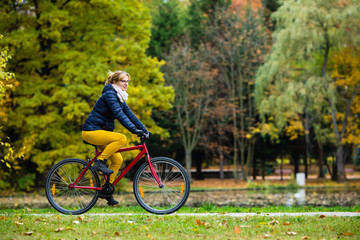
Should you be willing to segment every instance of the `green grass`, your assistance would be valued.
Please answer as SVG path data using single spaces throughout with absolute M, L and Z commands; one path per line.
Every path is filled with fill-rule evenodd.
M 220 214 L 213 216 L 180 216 L 176 215 L 158 216 L 147 213 L 137 207 L 125 208 L 94 208 L 88 213 L 106 213 L 127 212 L 144 213 L 133 215 L 107 215 L 95 216 L 91 215 L 71 216 L 59 214 L 50 209 L 2 209 L 0 217 L 0 225 L 1 239 L 105 239 L 193 239 L 197 238 L 210 239 L 254 239 L 258 238 L 287 239 L 360 239 L 360 217 L 331 217 L 307 216 L 291 217 L 287 216 L 277 217 L 263 216 L 233 217 L 225 216 L 220 213 L 236 209 L 215 207 L 210 204 L 199 208 L 183 208 L 180 212 L 219 212 Z M 300 211 L 302 209 L 269 207 L 269 208 L 244 209 L 245 212 L 281 212 L 285 211 L 292 212 Z M 32 215 L 28 213 L 48 213 L 48 212 L 56 214 Z M 343 209 L 351 211 L 360 208 L 345 208 Z M 329 210 L 338 211 L 342 208 L 334 208 Z M 318 208 L 308 209 L 310 211 L 320 209 Z
M 205 203 L 200 207 L 196 208 L 190 207 L 183 207 L 177 212 L 180 213 L 275 213 L 286 212 L 290 213 L 303 212 L 360 212 L 360 206 L 354 206 L 350 207 L 342 206 L 329 207 L 313 206 L 295 206 L 291 207 L 281 206 L 255 207 L 237 207 L 229 206 L 219 207 L 210 203 Z M 139 206 L 130 206 L 128 207 L 122 206 L 118 207 L 94 207 L 87 213 L 142 213 L 147 214 L 147 212 Z M 58 214 L 58 212 L 52 208 L 35 209 L 27 208 L 20 208 L 18 209 L 0 209 L 0 214 L 26 214 L 30 213 L 47 214 Z

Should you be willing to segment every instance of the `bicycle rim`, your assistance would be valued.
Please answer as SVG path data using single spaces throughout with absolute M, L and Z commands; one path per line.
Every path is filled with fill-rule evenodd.
M 85 161 L 78 159 L 66 159 L 55 165 L 50 171 L 47 177 L 46 184 L 46 195 L 51 205 L 58 211 L 65 214 L 71 214 L 75 215 L 84 213 L 92 208 L 98 199 L 98 191 L 89 189 L 69 188 L 69 185 L 73 183 L 78 178 L 84 167 L 87 163 Z M 99 178 L 96 172 L 89 168 L 81 180 L 77 184 L 77 186 L 96 187 L 100 187 L 100 183 Z
M 135 197 L 139 204 L 146 210 L 152 213 L 159 214 L 169 214 L 176 211 L 184 205 L 188 197 L 190 190 L 190 183 L 189 178 L 184 168 L 176 161 L 168 158 L 156 158 L 152 160 L 152 164 L 160 181 L 164 184 L 164 188 L 160 188 L 152 174 L 149 165 L 146 163 L 139 168 L 135 176 L 133 188 Z

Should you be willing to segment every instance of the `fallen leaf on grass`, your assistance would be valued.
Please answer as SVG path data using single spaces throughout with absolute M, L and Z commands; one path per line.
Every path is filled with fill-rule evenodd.
M 69 230 L 73 230 L 75 229 L 69 227 L 67 228 L 58 228 L 53 231 L 58 232 Z
M 355 234 L 351 232 L 350 232 L 345 232 L 344 235 L 347 236 L 351 236 Z
M 294 236 L 298 234 L 295 232 L 286 232 L 286 234 L 290 236 Z
M 115 236 L 120 236 L 120 233 L 119 232 L 115 232 Z
M 311 238 L 308 236 L 304 236 L 300 239 L 307 240 Z
M 206 223 L 198 219 L 196 219 L 196 225 L 200 226 L 205 224 Z
M 15 221 L 14 223 L 17 225 L 23 225 L 23 223 L 21 222 Z
M 236 234 L 240 234 L 242 230 L 240 226 L 235 226 L 234 229 L 233 233 L 234 232 Z
M 72 222 L 75 224 L 79 224 L 80 222 L 76 220 Z
M 60 219 L 60 216 L 58 215 L 55 217 L 58 219 Z
M 84 216 L 79 216 L 78 219 L 80 222 L 83 222 L 84 218 Z
M 270 222 L 267 224 L 272 225 L 279 224 L 281 222 L 274 220 Z
M 273 236 L 270 234 L 266 234 L 265 233 L 264 238 L 269 238 Z
M 283 225 L 291 225 L 291 223 L 287 221 L 283 222 Z
M 325 215 L 321 215 L 318 217 L 322 218 L 325 218 Z
M 34 233 L 32 232 L 25 232 L 24 235 L 29 236 L 30 236 Z
M 1 217 L 3 221 L 4 220 L 7 218 L 4 216 Z
M 97 232 L 92 232 L 92 234 L 93 236 L 97 234 Z
M 207 223 L 204 221 L 202 221 L 198 219 L 196 219 L 196 225 L 201 226 L 205 226 L 210 224 L 208 223 Z

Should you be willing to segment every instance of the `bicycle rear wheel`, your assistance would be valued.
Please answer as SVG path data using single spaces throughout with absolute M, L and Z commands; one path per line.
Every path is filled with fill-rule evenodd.
M 164 186 L 160 188 L 150 170 L 148 163 L 144 163 L 138 170 L 135 175 L 133 186 L 134 194 L 137 201 L 144 209 L 151 213 L 158 214 L 169 214 L 174 212 L 181 208 L 185 204 L 190 192 L 190 180 L 186 171 L 179 163 L 174 160 L 169 158 L 159 157 L 151 160 L 153 166 L 157 175 Z
M 93 207 L 97 201 L 99 192 L 92 189 L 69 188 L 69 185 L 73 183 L 80 175 L 80 174 L 88 163 L 82 160 L 73 158 L 63 160 L 56 164 L 50 171 L 46 179 L 45 190 L 47 198 L 51 205 L 58 211 L 62 213 L 75 215 L 85 213 Z M 92 187 L 100 187 L 100 181 L 97 173 L 91 168 L 89 168 L 81 180 L 77 184 L 77 186 Z

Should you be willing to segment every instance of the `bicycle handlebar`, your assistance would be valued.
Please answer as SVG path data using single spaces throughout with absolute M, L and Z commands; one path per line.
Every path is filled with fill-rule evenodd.
M 141 143 L 141 144 L 146 143 L 144 142 L 148 139 L 143 136 L 139 136 Z

